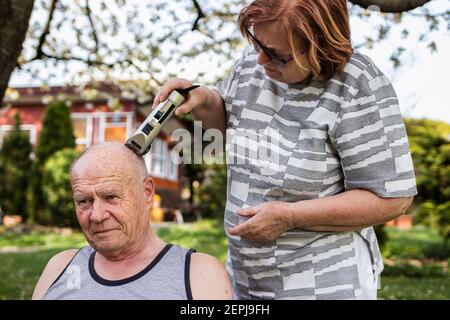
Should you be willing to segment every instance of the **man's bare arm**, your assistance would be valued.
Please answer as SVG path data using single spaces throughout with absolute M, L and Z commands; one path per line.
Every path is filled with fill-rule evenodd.
M 221 262 L 214 257 L 201 253 L 193 253 L 191 257 L 190 274 L 190 281 L 193 298 L 195 300 L 227 300 L 232 299 L 232 288 L 225 268 Z
M 70 249 L 59 253 L 52 257 L 47 264 L 37 283 L 33 293 L 32 300 L 42 300 L 50 287 L 64 269 L 77 252 L 78 250 L 74 249 Z

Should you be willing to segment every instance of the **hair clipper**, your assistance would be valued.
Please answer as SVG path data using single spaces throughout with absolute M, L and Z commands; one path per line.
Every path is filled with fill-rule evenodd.
M 185 102 L 188 93 L 200 85 L 195 85 L 184 89 L 176 89 L 169 95 L 168 99 L 162 102 L 157 107 L 156 106 L 131 137 L 127 139 L 125 145 L 133 151 L 139 156 L 142 156 L 149 152 L 152 142 L 158 135 L 164 125 L 172 116 L 176 108 Z

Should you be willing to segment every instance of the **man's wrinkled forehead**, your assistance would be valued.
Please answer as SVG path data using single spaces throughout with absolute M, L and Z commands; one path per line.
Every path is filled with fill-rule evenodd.
M 94 182 L 95 181 L 101 182 L 102 181 L 119 181 L 128 182 L 134 177 L 133 171 L 127 164 L 121 163 L 120 159 L 110 159 L 106 161 L 98 161 L 98 159 L 90 157 L 84 157 L 78 160 L 72 169 L 72 173 L 71 178 L 72 182 L 90 181 Z
M 94 159 L 86 157 L 81 159 L 75 163 L 72 169 L 72 177 L 84 177 L 88 178 L 101 177 L 123 176 L 127 176 L 133 175 L 126 164 L 120 165 L 119 161 L 116 159 L 112 161 L 99 162 Z
M 89 151 L 80 157 L 74 164 L 72 168 L 72 179 L 77 178 L 86 178 L 90 179 L 94 178 L 111 177 L 116 177 L 122 179 L 126 179 L 135 175 L 136 169 L 132 167 L 126 157 L 119 152 L 111 152 L 111 150 L 104 149 L 102 150 L 97 150 L 89 152 Z
M 124 179 L 128 177 L 138 177 L 140 181 L 146 174 L 146 168 L 141 159 L 135 159 L 136 155 L 122 144 L 118 143 L 112 143 L 108 142 L 93 146 L 77 159 L 72 166 L 71 174 L 72 178 L 81 174 L 83 175 L 96 176 L 108 176 L 112 175 L 120 177 Z

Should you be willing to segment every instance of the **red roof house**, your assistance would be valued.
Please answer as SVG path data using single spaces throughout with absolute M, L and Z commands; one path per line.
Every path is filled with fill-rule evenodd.
M 107 141 L 118 141 L 123 142 L 132 134 L 151 111 L 152 96 L 144 97 L 144 101 L 131 89 L 125 89 L 114 83 L 101 83 L 95 86 L 76 86 L 40 87 L 10 88 L 7 92 L 0 113 L 0 146 L 4 138 L 13 127 L 15 113 L 19 112 L 22 122 L 21 129 L 29 134 L 30 141 L 34 146 L 38 141 L 46 105 L 55 100 L 65 100 L 70 108 L 77 148 L 83 150 L 97 143 Z M 170 160 L 170 152 L 174 145 L 170 139 L 171 133 L 174 129 L 182 127 L 188 129 L 186 124 L 173 117 L 167 123 L 153 143 L 151 151 L 144 157 L 150 175 L 154 178 L 156 186 L 156 193 L 161 195 L 161 206 L 168 208 L 179 208 L 181 204 L 181 171 L 179 165 Z

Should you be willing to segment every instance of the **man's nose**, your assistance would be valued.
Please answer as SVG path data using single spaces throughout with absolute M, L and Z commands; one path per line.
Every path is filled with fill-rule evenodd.
M 96 223 L 100 223 L 105 220 L 110 216 L 110 214 L 102 200 L 95 200 L 93 203 L 90 219 L 91 221 Z

